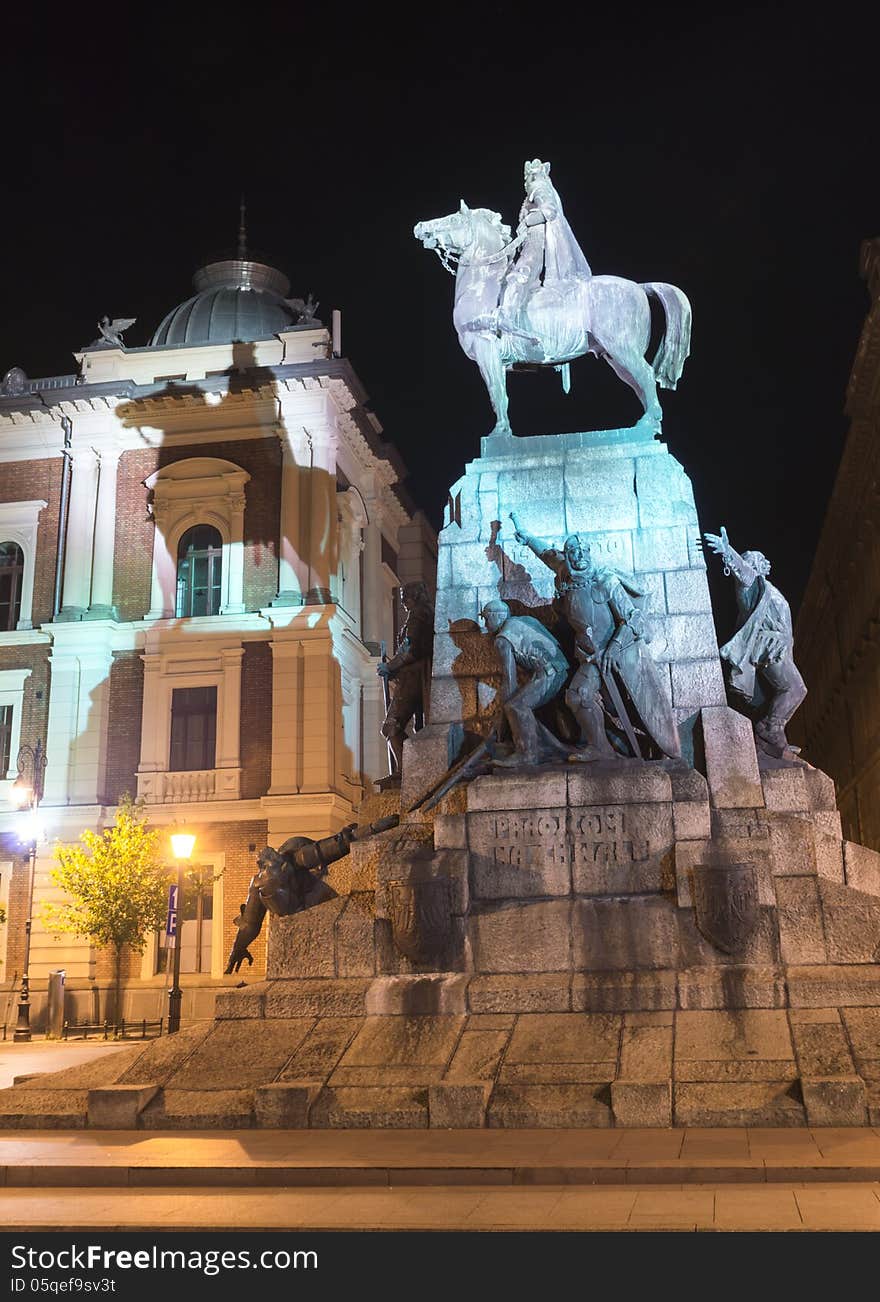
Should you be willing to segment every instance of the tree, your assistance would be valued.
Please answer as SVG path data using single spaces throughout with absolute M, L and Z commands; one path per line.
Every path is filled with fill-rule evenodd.
M 127 797 L 117 809 L 114 825 L 99 834 L 87 829 L 80 835 L 80 845 L 58 845 L 53 853 L 58 866 L 52 870 L 51 879 L 68 897 L 61 904 L 43 904 L 43 923 L 52 931 L 74 934 L 93 941 L 97 945 L 114 947 L 114 989 L 113 1016 L 120 1017 L 121 958 L 124 946 L 142 954 L 148 935 L 160 927 L 166 916 L 169 873 L 159 848 L 159 832 L 148 827 L 145 813 Z

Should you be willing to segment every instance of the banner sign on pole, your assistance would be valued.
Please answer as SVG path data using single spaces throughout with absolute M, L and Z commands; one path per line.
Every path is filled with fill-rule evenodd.
M 168 907 L 166 925 L 167 948 L 174 948 L 176 943 L 177 931 L 178 903 L 178 884 L 169 885 Z

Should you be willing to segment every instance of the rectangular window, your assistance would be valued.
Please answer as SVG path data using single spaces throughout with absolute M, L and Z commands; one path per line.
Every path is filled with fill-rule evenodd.
M 398 554 L 383 535 L 381 539 L 381 561 L 386 564 L 395 576 L 398 577 Z
M 0 706 L 0 779 L 5 778 L 8 774 L 11 762 L 12 714 L 13 705 Z
M 210 770 L 215 767 L 216 716 L 217 710 L 217 686 L 205 687 L 175 688 L 172 692 L 171 744 L 169 766 L 170 771 Z
M 180 973 L 211 973 L 213 906 L 213 868 L 205 865 L 192 865 L 187 868 L 184 874 L 183 905 L 178 921 L 181 942 Z M 157 961 L 157 972 L 171 971 L 173 967 L 173 950 L 167 948 L 167 938 L 163 929 L 160 933 Z

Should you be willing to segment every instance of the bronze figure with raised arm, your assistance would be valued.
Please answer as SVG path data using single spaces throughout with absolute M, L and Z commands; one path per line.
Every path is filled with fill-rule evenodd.
M 590 545 L 580 533 L 568 536 L 561 551 L 549 548 L 522 528 L 515 514 L 511 513 L 517 541 L 529 547 L 554 573 L 556 597 L 575 637 L 575 653 L 579 664 L 564 698 L 575 716 L 590 758 L 618 754 L 609 739 L 605 721 L 616 719 L 634 758 L 648 758 L 636 733 L 642 731 L 646 743 L 668 757 L 680 757 L 681 751 L 678 731 L 670 703 L 648 649 L 649 636 L 641 604 L 645 596 L 632 582 L 592 560 Z M 621 686 L 626 690 L 629 702 L 623 700 Z
M 790 607 L 786 599 L 768 579 L 771 567 L 769 560 L 759 551 L 749 550 L 739 554 L 731 545 L 723 525 L 720 534 L 704 533 L 705 543 L 722 558 L 725 574 L 735 578 L 739 625 L 733 637 L 718 650 L 727 667 L 730 692 L 751 706 L 763 707 L 754 724 L 756 742 L 761 750 L 776 758 L 793 758 L 798 749 L 790 747 L 784 729 L 806 695 L 807 689 L 793 659 L 793 633 Z

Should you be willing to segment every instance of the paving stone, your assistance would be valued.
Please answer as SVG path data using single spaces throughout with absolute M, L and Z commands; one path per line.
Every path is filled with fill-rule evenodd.
M 366 1013 L 371 1016 L 463 1014 L 466 1010 L 466 995 L 468 978 L 465 974 L 451 973 L 428 973 L 416 975 L 379 976 L 371 983 L 366 1002 Z
M 466 1129 L 483 1128 L 486 1123 L 486 1112 L 491 1085 L 478 1083 L 457 1083 L 445 1081 L 428 1087 L 429 1124 L 431 1128 Z
M 672 780 L 670 772 L 659 762 L 627 760 L 571 767 L 567 774 L 568 802 L 573 808 L 623 804 L 641 804 L 647 802 L 672 802 Z
M 815 875 L 817 871 L 815 831 L 807 820 L 791 816 L 776 815 L 770 821 L 770 834 L 774 875 Z
M 611 1104 L 615 1125 L 626 1127 L 670 1127 L 672 1123 L 672 1088 L 669 1080 L 648 1082 L 620 1078 L 611 1082 Z
M 708 801 L 708 785 L 704 776 L 696 770 L 685 765 L 683 761 L 669 763 L 668 771 L 670 775 L 673 802 L 697 801 L 704 802 Z
M 348 902 L 345 898 L 336 898 L 286 918 L 272 918 L 267 949 L 267 978 L 312 977 L 336 977 L 334 934 L 336 922 Z
M 282 1082 L 274 1082 L 256 1088 L 254 1092 L 254 1123 L 257 1127 L 269 1129 L 306 1129 L 309 1124 L 309 1111 L 320 1090 L 320 1083 L 290 1080 Z
M 87 1090 L 87 1125 L 94 1129 L 137 1129 L 139 1115 L 144 1108 L 156 1095 L 161 1088 L 158 1083 L 138 1085 L 112 1085 Z
M 805 1125 L 804 1108 L 795 1096 L 796 1088 L 788 1081 L 744 1083 L 676 1083 L 673 1090 L 674 1122 L 675 1126 L 714 1127 L 718 1126 L 753 1127 L 784 1127 Z
M 505 1058 L 505 1064 L 528 1063 L 536 1064 L 559 1063 L 610 1062 L 616 1065 L 618 1057 L 621 1020 L 619 1016 L 598 1014 L 588 1015 L 567 1014 L 559 1015 L 539 1015 L 525 1014 L 518 1018 Z
M 708 801 L 689 801 L 675 801 L 672 806 L 674 835 L 676 841 L 707 840 L 711 835 L 710 809 Z
M 491 1128 L 564 1128 L 584 1126 L 593 1128 L 610 1127 L 613 1123 L 608 1082 L 530 1085 L 516 1084 L 495 1086 L 487 1114 L 487 1125 Z
M 682 523 L 671 526 L 640 527 L 633 533 L 633 554 L 634 568 L 638 571 L 667 570 L 676 570 L 688 567 L 687 529 Z
M 572 864 L 572 885 L 575 893 L 583 895 L 617 895 L 656 892 L 671 888 L 673 869 L 673 831 L 672 804 L 655 801 L 648 803 L 609 804 L 571 809 L 569 817 L 570 838 L 569 847 Z
M 576 971 L 571 978 L 571 1006 L 574 1011 L 609 1012 L 674 1009 L 677 1001 L 677 973 L 672 969 L 639 971 L 582 973 Z
M 565 806 L 567 802 L 567 771 L 563 768 L 546 771 L 538 770 L 532 773 L 513 773 L 502 775 L 489 775 L 476 778 L 468 786 L 468 812 L 493 811 L 547 810 Z
M 826 1078 L 836 1076 L 855 1076 L 855 1068 L 843 1028 L 838 1019 L 837 1023 L 804 1023 L 792 1022 L 791 1030 L 800 1073 L 803 1077 Z
M 430 723 L 414 737 L 405 741 L 402 780 L 400 792 L 401 810 L 410 810 L 416 802 L 424 797 L 442 778 L 449 766 L 449 728 L 447 723 L 436 724 Z M 445 638 L 450 641 L 447 635 L 435 635 L 434 644 L 436 658 L 438 642 L 442 643 Z M 362 844 L 367 845 L 379 838 L 370 838 Z M 440 672 L 435 658 L 434 673 Z M 345 864 L 351 855 L 339 862 Z
M 833 963 L 874 963 L 880 958 L 880 899 L 846 886 L 820 879 L 819 888 L 827 945 L 828 962 Z
M 684 569 L 667 571 L 665 575 L 666 605 L 670 613 L 711 613 L 711 602 L 706 573 L 701 570 Z
M 785 964 L 823 964 L 827 962 L 825 936 L 817 880 L 811 877 L 777 877 L 774 882 L 778 906 L 778 919 L 781 955 Z
M 774 969 L 730 965 L 683 970 L 678 975 L 678 1000 L 680 1008 L 691 1010 L 769 1009 L 786 1007 L 786 982 L 781 973 Z M 820 1002 L 826 1004 L 830 1001 L 826 998 Z
M 763 795 L 751 724 L 748 719 L 726 706 L 703 707 L 701 714 L 703 744 L 711 804 L 719 808 L 757 808 L 763 804 Z
M 215 996 L 214 1009 L 215 1020 L 261 1018 L 265 1015 L 265 996 L 268 989 L 268 982 L 259 982 L 241 989 L 232 989 L 218 990 Z
M 631 1082 L 640 1081 L 646 1082 L 665 1081 L 670 1078 L 672 1071 L 673 1025 L 633 1025 L 627 1016 L 621 1034 L 619 1077 Z
M 567 811 L 564 807 L 550 808 L 524 807 L 520 809 L 467 814 L 467 831 L 471 857 L 471 888 L 474 899 L 496 899 L 569 895 L 571 890 L 571 852 L 567 831 Z
M 474 1030 L 466 1029 L 462 1035 L 451 1061 L 445 1072 L 443 1080 L 450 1083 L 489 1081 L 494 1081 L 505 1048 L 510 1037 L 510 1030 Z
M 567 970 L 563 972 L 486 975 L 472 976 L 468 986 L 468 1004 L 473 1013 L 504 1012 L 524 1013 L 533 1012 L 565 1012 L 571 1008 L 571 973 Z
M 880 964 L 846 965 L 840 964 L 827 966 L 804 966 L 790 967 L 787 972 L 787 982 L 791 1007 L 860 1007 L 880 1004 Z
M 678 936 L 676 912 L 671 902 L 664 898 L 652 896 L 623 896 L 615 899 L 576 899 L 573 906 L 572 925 L 572 963 L 575 970 L 606 971 L 669 967 L 671 956 L 677 953 Z
M 800 1080 L 808 1126 L 864 1126 L 868 1120 L 865 1082 L 859 1077 L 834 1075 L 828 1078 L 809 1078 L 805 1076 Z
M 814 837 L 817 873 L 822 878 L 842 884 L 845 882 L 843 856 L 843 844 L 838 833 L 830 836 L 825 834 L 818 828 L 814 826 Z M 821 817 L 821 814 L 813 817 Z
M 157 1094 L 140 1115 L 141 1128 L 148 1130 L 209 1130 L 249 1128 L 253 1122 L 253 1090 L 205 1090 L 200 1088 L 195 1090 L 166 1089 Z
M 277 1078 L 278 1083 L 288 1083 L 323 1082 L 329 1075 L 363 1024 L 363 1018 L 327 1017 L 318 1020 L 295 1050 Z
M 639 500 L 636 494 L 636 479 L 633 462 L 629 457 L 603 460 L 577 456 L 565 459 L 564 467 L 567 516 L 566 527 L 572 531 L 583 528 L 594 528 L 597 521 L 607 530 L 633 530 L 639 527 Z M 584 524 L 573 524 L 576 519 Z
M 682 1011 L 677 1014 L 675 1026 L 675 1062 L 677 1070 L 687 1064 L 733 1062 L 794 1063 L 794 1055 L 787 1017 L 784 1011 L 757 1009 L 743 1009 L 734 1011 Z
M 657 621 L 650 648 L 653 659 L 659 664 L 670 664 L 718 665 L 716 632 L 711 614 L 670 614 Z M 694 673 L 682 672 L 677 679 L 681 698 L 671 703 L 691 708 L 714 702 L 697 700 L 704 689 L 712 696 L 718 696 L 717 670 L 707 668 L 704 672 L 696 667 Z
M 88 1088 L 51 1090 L 31 1087 L 11 1087 L 0 1092 L 0 1130 L 13 1129 L 53 1130 L 58 1129 L 80 1129 L 86 1126 Z
M 336 971 L 340 977 L 370 977 L 376 972 L 374 929 L 373 895 L 365 892 L 351 895 L 347 900 L 345 907 L 338 918 L 335 929 Z
M 811 808 L 815 810 L 824 810 L 837 811 L 837 801 L 835 785 L 832 778 L 820 770 L 808 766 L 803 770 Z
M 673 660 L 671 667 L 672 701 L 674 706 L 694 709 L 705 706 L 726 705 L 726 691 L 719 661 L 717 657 L 706 659 L 695 659 Z
M 841 1016 L 851 1043 L 857 1064 L 861 1073 L 866 1062 L 880 1059 L 880 1007 L 849 1007 L 841 1010 Z
M 798 767 L 772 768 L 761 768 L 761 776 L 766 808 L 773 811 L 805 811 L 811 808 L 805 769 Z
M 428 1125 L 428 1090 L 398 1087 L 325 1087 L 312 1105 L 310 1113 L 310 1127 L 324 1129 L 361 1129 L 365 1128 L 388 1129 L 425 1129 Z
M 131 1068 L 138 1065 L 145 1051 L 145 1045 L 130 1045 L 116 1052 L 102 1054 L 86 1062 L 51 1073 L 37 1073 L 31 1083 L 20 1088 L 33 1088 L 42 1091 L 53 1089 L 58 1090 L 72 1090 L 91 1089 L 125 1083 L 124 1078 Z M 141 1076 L 138 1084 L 147 1081 L 147 1077 Z M 150 1081 L 157 1079 L 151 1075 Z
M 171 1035 L 166 1035 L 148 1043 L 139 1056 L 117 1078 L 117 1084 L 141 1084 L 147 1082 L 156 1082 L 163 1086 L 214 1029 L 216 1022 L 187 1027 Z
M 468 1018 L 466 1024 L 466 1030 L 512 1030 L 515 1023 L 515 1015 L 511 1013 L 489 1013 L 483 1014 L 473 1013 Z M 489 981 L 500 980 L 506 980 L 506 978 L 482 978 Z M 545 978 L 539 977 L 531 979 L 540 981 Z
M 869 895 L 880 896 L 880 853 L 855 843 L 844 841 L 843 846 L 845 876 L 846 884 Z
M 366 1014 L 366 999 L 373 982 L 363 978 L 333 980 L 311 979 L 276 980 L 268 983 L 264 1005 L 266 1019 L 279 1018 L 327 1016 L 357 1016 Z
M 481 973 L 554 971 L 567 970 L 571 968 L 571 903 L 567 900 L 529 902 L 518 906 L 503 906 L 470 915 L 469 930 L 475 971 Z
M 464 815 L 459 814 L 453 815 L 438 814 L 434 819 L 433 825 L 435 849 L 467 849 L 467 821 Z
M 226 1021 L 217 1023 L 213 1031 L 193 1052 L 169 1079 L 166 1086 L 167 1091 L 202 1091 L 242 1089 L 274 1080 L 312 1028 L 314 1022 L 309 1018 L 250 1021 Z
M 368 1017 L 357 1035 L 340 1060 L 336 1070 L 357 1067 L 384 1068 L 396 1066 L 432 1068 L 442 1072 L 451 1060 L 464 1024 L 464 1016 L 422 1016 L 410 1017 Z

